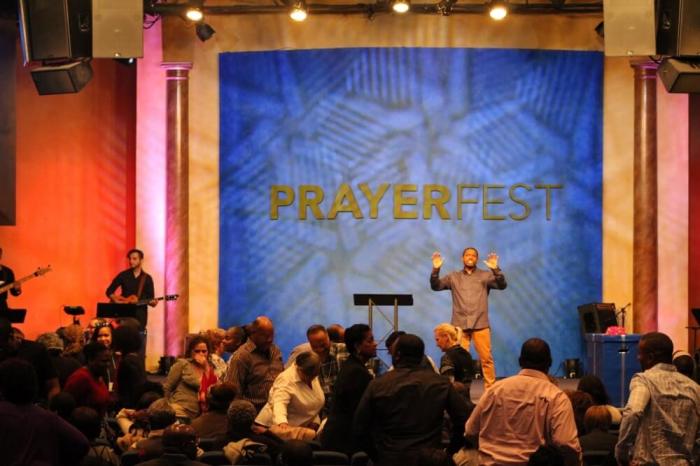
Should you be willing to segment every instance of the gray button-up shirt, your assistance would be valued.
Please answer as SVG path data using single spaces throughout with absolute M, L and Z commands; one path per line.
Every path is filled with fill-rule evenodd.
M 487 271 L 476 268 L 470 274 L 466 270 L 454 271 L 441 278 L 439 276 L 439 270 L 431 274 L 430 281 L 432 290 L 437 291 L 448 289 L 452 292 L 452 315 L 451 324 L 466 330 L 489 328 L 488 311 L 488 296 L 491 289 L 505 289 L 507 285 L 504 275 L 499 268 Z
M 672 466 L 697 464 L 700 459 L 700 387 L 691 379 L 677 372 L 676 368 L 670 364 L 659 363 L 647 370 L 634 376 L 630 384 L 630 396 L 623 413 L 618 443 L 616 447 L 616 458 L 624 464 L 631 460 L 638 465 Z

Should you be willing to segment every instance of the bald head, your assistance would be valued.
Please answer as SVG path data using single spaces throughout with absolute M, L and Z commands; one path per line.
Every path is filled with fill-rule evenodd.
M 538 338 L 531 338 L 524 342 L 522 346 L 519 361 L 520 366 L 524 369 L 532 369 L 547 373 L 552 363 L 551 353 L 550 348 L 547 342 Z
M 265 351 L 269 350 L 273 343 L 274 337 L 274 326 L 271 320 L 265 316 L 260 316 L 254 320 L 250 326 L 250 339 L 260 351 Z

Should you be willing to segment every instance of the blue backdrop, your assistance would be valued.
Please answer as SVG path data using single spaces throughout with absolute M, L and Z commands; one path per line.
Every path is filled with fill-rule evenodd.
M 311 324 L 367 322 L 365 309 L 352 306 L 353 292 L 412 293 L 416 305 L 401 310 L 401 329 L 421 335 L 432 357 L 440 356 L 432 338 L 432 327 L 451 318 L 450 292 L 432 292 L 428 284 L 432 251 L 441 250 L 446 261 L 443 271 L 461 268 L 461 250 L 466 246 L 477 246 L 484 260 L 490 250 L 498 252 L 509 288 L 491 293 L 490 312 L 497 376 L 518 372 L 517 358 L 522 341 L 536 335 L 550 342 L 556 366 L 565 358 L 582 356 L 576 305 L 601 300 L 602 108 L 602 54 L 585 52 L 476 49 L 374 48 L 220 54 L 220 325 L 245 324 L 261 313 L 276 321 L 277 340 L 285 353 L 305 339 L 305 329 Z M 439 197 L 440 191 L 424 196 L 424 185 L 441 185 L 451 195 L 442 218 L 434 207 L 428 220 L 423 213 L 425 197 Z M 325 196 L 318 206 L 322 219 L 315 218 L 312 208 L 303 208 L 306 219 L 300 218 L 301 185 L 312 185 Z M 402 194 L 417 204 L 399 206 L 403 212 L 415 213 L 416 219 L 399 219 L 394 213 L 397 184 L 416 184 L 417 191 Z M 384 182 L 389 185 L 372 219 L 369 203 L 360 187 L 362 183 L 374 194 Z M 333 219 L 327 219 L 338 190 L 345 182 L 352 190 L 338 201 L 346 208 Z M 273 186 L 283 186 L 279 200 L 295 201 L 272 212 Z M 388 324 L 376 318 L 378 338 L 387 332 Z M 461 219 L 457 216 L 459 191 L 464 200 Z M 353 198 L 362 217 L 352 214 Z M 478 186 L 459 190 L 460 183 Z M 498 185 L 484 193 L 484 184 Z

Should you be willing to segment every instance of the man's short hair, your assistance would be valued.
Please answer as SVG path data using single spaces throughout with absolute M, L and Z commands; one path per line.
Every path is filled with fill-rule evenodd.
M 212 411 L 216 411 L 225 412 L 231 402 L 236 397 L 237 393 L 236 385 L 229 383 L 220 383 L 211 387 L 207 396 L 209 407 Z
M 135 248 L 129 250 L 126 256 L 128 258 L 132 255 L 130 254 L 136 253 L 142 261 L 144 257 L 144 254 L 142 250 Z
M 464 248 L 462 255 L 463 257 L 468 250 L 472 250 L 476 252 L 477 258 L 479 255 L 479 254 L 478 250 L 474 247 L 470 247 L 472 246 Z
M 532 369 L 539 370 L 546 373 L 552 365 L 551 351 L 547 342 L 539 338 L 530 338 L 523 343 L 519 359 L 520 366 L 525 369 Z
M 185 455 L 191 460 L 195 459 L 197 451 L 197 437 L 195 429 L 191 425 L 185 424 L 174 424 L 167 427 L 164 431 L 162 439 L 163 448 L 168 452 L 180 453 Z
M 326 329 L 323 325 L 315 324 L 310 326 L 307 330 L 306 334 L 307 338 L 311 336 L 313 334 L 319 332 L 328 333 Z
M 70 423 L 80 431 L 91 442 L 99 437 L 101 430 L 101 418 L 95 409 L 83 406 L 75 408 L 71 414 L 70 419 Z
M 177 421 L 176 413 L 165 398 L 160 398 L 152 403 L 148 408 L 147 411 L 150 428 L 153 430 L 163 429 Z
M 116 352 L 118 351 L 125 355 L 129 353 L 138 353 L 143 345 L 141 334 L 138 329 L 128 325 L 122 325 L 112 330 L 112 346 Z
M 344 328 L 339 324 L 332 324 L 326 329 L 328 334 L 331 341 L 337 343 L 343 343 L 343 339 L 342 335 L 344 332 Z
M 26 405 L 32 403 L 36 398 L 38 394 L 38 381 L 36 372 L 33 366 L 27 361 L 17 358 L 11 358 L 0 363 L 0 390 L 5 400 L 13 404 L 20 405 Z
M 269 317 L 265 316 L 258 316 L 248 327 L 249 334 L 253 334 L 260 330 L 263 325 L 267 325 L 274 326 L 272 321 Z
M 355 354 L 356 350 L 355 345 L 361 343 L 366 337 L 367 333 L 371 330 L 369 326 L 365 324 L 355 324 L 346 329 L 344 336 L 344 338 L 347 350 L 350 354 Z
M 644 343 L 644 348 L 646 353 L 652 356 L 654 361 L 658 362 L 671 364 L 673 357 L 673 342 L 666 334 L 659 332 L 652 332 L 641 335 L 640 344 Z
M 50 399 L 48 409 L 62 418 L 68 420 L 76 406 L 76 401 L 72 394 L 64 391 L 61 391 Z
M 385 341 L 385 345 L 388 350 L 390 350 L 395 341 L 401 336 L 406 334 L 407 333 L 403 331 L 398 330 L 400 331 L 394 331 L 389 334 Z
M 41 334 L 37 337 L 36 342 L 42 344 L 48 351 L 54 350 L 63 351 L 64 347 L 64 343 L 57 333 L 53 332 L 47 332 Z
M 695 372 L 695 361 L 689 353 L 681 351 L 674 352 L 672 363 L 676 368 L 678 372 L 694 380 Z
M 228 431 L 229 435 L 240 434 L 245 434 L 249 432 L 257 415 L 255 407 L 250 401 L 241 399 L 232 401 L 227 411 L 228 425 Z
M 400 361 L 404 362 L 408 361 L 418 363 L 421 361 L 424 355 L 425 345 L 421 338 L 416 335 L 410 334 L 400 335 L 397 341 L 395 348 L 396 354 L 400 356 Z
M 281 449 L 280 457 L 284 466 L 311 466 L 313 459 L 313 450 L 310 444 L 301 440 L 290 440 L 285 442 Z

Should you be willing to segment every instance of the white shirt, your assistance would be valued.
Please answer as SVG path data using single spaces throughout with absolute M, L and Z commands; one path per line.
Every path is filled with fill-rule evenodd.
M 325 397 L 321 386 L 318 377 L 314 378 L 310 388 L 299 376 L 297 366 L 293 365 L 281 373 L 275 380 L 270 390 L 268 401 L 256 418 L 256 423 L 267 427 L 287 423 L 291 426 L 303 426 L 313 421 L 318 422 L 318 414 L 324 405 Z

